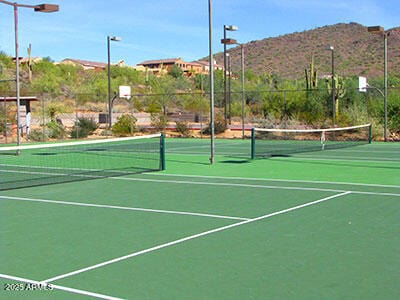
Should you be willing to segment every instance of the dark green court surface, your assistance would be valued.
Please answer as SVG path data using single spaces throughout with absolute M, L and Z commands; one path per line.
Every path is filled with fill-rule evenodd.
M 301 299 L 400 299 L 400 144 L 376 143 L 340 149 L 303 153 L 250 160 L 250 140 L 216 140 L 216 164 L 209 165 L 210 140 L 167 139 L 166 171 L 128 175 L 0 191 L 0 299 Z

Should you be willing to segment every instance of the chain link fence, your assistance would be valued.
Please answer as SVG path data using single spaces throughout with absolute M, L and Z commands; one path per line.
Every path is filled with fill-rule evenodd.
M 200 137 L 208 133 L 210 113 L 210 103 L 209 94 L 205 92 L 187 92 L 183 93 L 159 94 L 133 94 L 130 99 L 112 98 L 112 128 L 109 127 L 108 95 L 90 94 L 75 94 L 68 96 L 46 93 L 40 94 L 28 101 L 20 101 L 26 107 L 20 111 L 21 136 L 23 142 L 42 141 L 49 141 L 62 139 L 134 134 L 158 131 L 167 131 L 171 134 Z M 285 90 L 281 91 L 258 91 L 230 92 L 229 102 L 225 105 L 223 93 L 216 93 L 215 124 L 217 133 L 226 129 L 235 137 L 250 136 L 250 127 L 279 128 L 325 128 L 334 126 L 332 122 L 333 108 L 331 95 L 325 90 Z M 347 90 L 347 96 L 338 100 L 338 104 L 335 108 L 336 120 L 335 126 L 348 125 L 356 125 L 373 122 L 374 127 L 374 139 L 381 140 L 383 131 L 383 98 L 379 92 L 371 90 L 367 93 L 361 93 L 356 90 Z M 17 112 L 15 97 L 0 97 L 0 143 L 15 143 L 17 134 L 16 116 Z M 398 89 L 389 89 L 388 120 L 389 131 L 395 140 L 400 132 L 400 94 Z M 78 132 L 83 120 L 90 120 L 95 126 L 90 134 L 81 136 Z M 114 130 L 127 115 L 129 129 L 121 133 Z

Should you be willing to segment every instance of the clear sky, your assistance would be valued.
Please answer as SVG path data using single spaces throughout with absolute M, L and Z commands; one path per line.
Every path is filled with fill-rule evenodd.
M 111 42 L 111 59 L 113 63 L 123 59 L 127 64 L 134 65 L 144 60 L 179 57 L 187 61 L 193 61 L 208 55 L 208 0 L 45 0 L 41 1 L 27 0 L 15 0 L 22 4 L 54 3 L 60 5 L 60 11 L 55 13 L 36 13 L 31 9 L 19 8 L 19 28 L 20 56 L 27 56 L 28 45 L 32 43 L 32 56 L 50 57 L 57 62 L 65 58 L 83 59 L 103 62 L 107 62 L 107 35 L 114 35 L 122 38 L 122 42 Z M 366 26 L 380 25 L 387 29 L 400 26 L 400 6 L 398 0 L 337 0 L 333 1 L 319 0 L 213 0 L 213 49 L 215 53 L 223 50 L 220 40 L 223 36 L 223 25 L 238 25 L 239 31 L 229 33 L 229 37 L 236 38 L 238 42 L 245 43 L 252 41 L 339 23 L 356 22 Z M 14 31 L 13 10 L 11 6 L 0 3 L 0 50 L 10 55 L 14 55 Z

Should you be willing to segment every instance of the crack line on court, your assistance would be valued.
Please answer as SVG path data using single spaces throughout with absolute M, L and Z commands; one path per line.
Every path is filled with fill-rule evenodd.
M 55 289 L 71 293 L 94 297 L 96 298 L 108 300 L 122 300 L 122 298 L 119 298 L 102 294 L 87 291 L 58 285 L 50 284 L 47 283 L 15 276 L 8 275 L 4 274 L 0 274 L 0 278 L 2 278 L 19 282 L 22 282 L 30 284 L 34 284 L 40 286 L 44 286 L 48 288 L 49 288 L 48 292 L 51 289 Z
M 249 218 L 246 218 L 229 216 L 210 214 L 179 211 L 178 211 L 151 209 L 131 207 L 116 206 L 108 205 L 96 204 L 77 202 L 59 201 L 55 200 L 39 199 L 19 197 L 7 196 L 0 196 L 0 199 L 21 201 L 36 202 L 55 204 L 77 206 L 89 207 L 102 208 L 113 209 L 145 212 L 156 213 L 183 215 L 203 217 L 214 218 L 236 220 L 249 220 Z
M 300 209 L 317 204 L 330 200 L 344 196 L 352 193 L 351 191 L 347 191 L 342 193 L 334 195 L 296 206 L 286 209 L 258 217 L 240 222 L 217 228 L 200 233 L 163 244 L 146 249 L 123 256 L 109 260 L 104 262 L 67 273 L 44 280 L 41 282 L 49 283 L 85 272 L 93 270 L 134 257 L 152 252 L 158 250 L 179 244 L 188 241 L 201 237 L 205 236 L 240 226 L 251 223 L 255 222 Z

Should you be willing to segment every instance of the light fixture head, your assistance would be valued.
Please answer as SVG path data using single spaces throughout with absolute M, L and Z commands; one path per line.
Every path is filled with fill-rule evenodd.
M 225 30 L 232 31 L 236 31 L 238 30 L 238 26 L 232 25 L 225 25 Z
M 376 34 L 384 33 L 384 28 L 381 26 L 370 26 L 368 27 L 367 28 L 368 32 Z
M 230 45 L 238 44 L 237 41 L 237 40 L 229 38 L 225 38 L 227 39 L 221 39 L 221 43 L 223 44 Z
M 333 51 L 334 51 L 334 47 L 330 45 L 329 44 L 326 48 L 326 50 Z
M 34 11 L 39 12 L 55 12 L 59 11 L 59 6 L 54 4 L 39 4 L 34 7 Z

